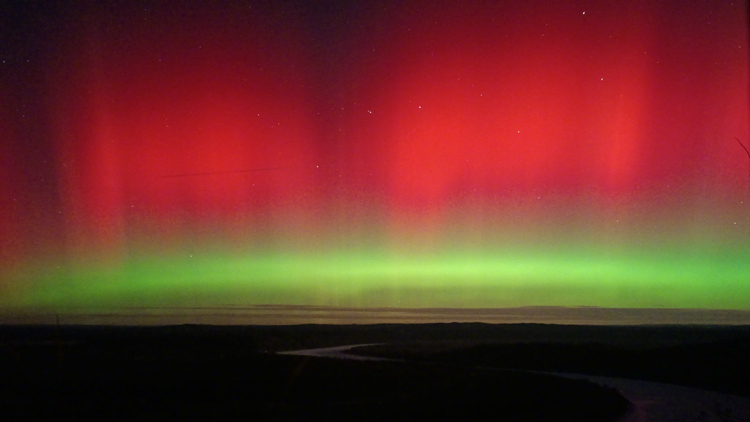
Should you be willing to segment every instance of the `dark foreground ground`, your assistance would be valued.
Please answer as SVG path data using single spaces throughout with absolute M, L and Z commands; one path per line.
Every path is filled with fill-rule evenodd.
M 741 396 L 750 397 L 750 327 L 625 327 L 609 328 L 613 332 L 597 331 L 590 327 L 579 327 L 580 331 L 592 330 L 588 339 L 572 337 L 564 341 L 558 338 L 526 339 L 519 341 L 422 341 L 400 342 L 354 348 L 349 353 L 403 360 L 472 367 L 484 367 L 570 373 L 625 378 L 674 384 Z M 572 327 L 559 327 L 564 331 Z
M 529 373 L 477 368 L 483 366 L 589 373 L 673 381 L 749 396 L 747 357 L 750 353 L 750 327 L 587 327 L 536 325 L 430 324 L 416 325 L 247 327 L 207 326 L 139 327 L 54 327 L 0 326 L 0 412 L 5 420 L 57 419 L 172 420 L 190 421 L 197 420 L 413 420 L 600 421 L 613 420 L 627 411 L 629 403 L 613 390 L 587 382 Z M 390 342 L 374 352 L 410 359 L 415 362 L 361 362 L 275 355 L 274 351 L 352 344 Z

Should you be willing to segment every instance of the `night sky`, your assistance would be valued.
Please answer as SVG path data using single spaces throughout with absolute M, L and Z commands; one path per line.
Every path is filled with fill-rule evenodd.
M 593 306 L 623 308 L 750 309 L 750 159 L 737 140 L 750 147 L 748 2 L 727 0 L 569 1 L 406 1 L 40 2 L 4 2 L 0 7 L 0 313 L 97 312 L 114 309 L 268 305 L 367 307 L 444 307 Z

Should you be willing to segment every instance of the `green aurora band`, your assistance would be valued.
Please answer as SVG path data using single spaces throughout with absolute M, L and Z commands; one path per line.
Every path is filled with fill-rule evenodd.
M 15 310 L 65 310 L 99 311 L 120 307 L 201 307 L 263 304 L 314 305 L 352 307 L 448 307 L 593 306 L 619 308 L 687 308 L 750 309 L 750 292 L 748 251 L 735 247 L 710 252 L 684 249 L 643 249 L 616 253 L 595 252 L 589 248 L 567 248 L 500 250 L 492 252 L 395 255 L 379 252 L 366 253 L 338 252 L 297 254 L 270 252 L 227 253 L 221 252 L 199 255 L 180 253 L 159 256 L 152 253 L 114 263 L 41 263 L 7 272 L 3 277 L 13 281 L 0 300 L 0 308 Z

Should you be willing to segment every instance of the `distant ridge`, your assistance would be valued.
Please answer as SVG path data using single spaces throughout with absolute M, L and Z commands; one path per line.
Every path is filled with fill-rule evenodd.
M 750 325 L 750 310 L 650 308 L 604 308 L 588 306 L 574 307 L 536 306 L 508 308 L 366 308 L 301 305 L 228 305 L 209 307 L 127 307 L 91 310 L 77 309 L 61 309 L 41 311 L 34 313 L 0 313 L 0 324 L 56 324 L 56 317 L 64 324 L 148 325 L 199 324 L 222 325 L 277 325 L 322 324 L 438 323 L 465 322 L 499 323 L 525 323 L 591 325 L 641 325 L 645 324 L 664 325 Z

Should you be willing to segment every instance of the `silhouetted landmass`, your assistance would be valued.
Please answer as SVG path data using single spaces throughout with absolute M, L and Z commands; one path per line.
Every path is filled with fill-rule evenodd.
M 596 421 L 613 420 L 628 410 L 629 403 L 615 391 L 589 382 L 536 374 L 400 362 L 360 362 L 278 355 L 263 352 L 272 347 L 333 345 L 396 339 L 419 332 L 428 340 L 443 333 L 459 340 L 462 335 L 477 336 L 466 326 L 373 326 L 221 327 L 199 326 L 145 327 L 0 327 L 0 409 L 7 420 L 109 419 L 168 420 L 367 420 L 496 420 L 541 421 L 545 420 Z M 489 327 L 477 326 L 480 332 Z
M 471 367 L 487 367 L 573 373 L 618 377 L 672 383 L 750 397 L 750 336 L 750 330 L 745 327 L 609 327 L 609 335 L 593 336 L 587 340 L 579 338 L 549 340 L 549 338 L 536 341 L 525 339 L 520 342 L 496 341 L 415 341 L 354 348 L 350 353 L 414 361 L 450 364 Z M 581 327 L 581 332 L 587 332 L 591 327 Z
M 229 346 L 240 346 L 250 348 L 254 351 L 280 351 L 354 344 L 417 341 L 437 341 L 515 343 L 541 342 L 575 344 L 601 343 L 616 346 L 646 346 L 650 347 L 680 345 L 750 338 L 750 326 L 712 326 L 698 325 L 652 326 L 597 326 L 530 324 L 440 323 L 430 324 L 317 325 L 269 326 L 184 325 L 168 326 L 36 326 L 23 325 L 11 326 L 0 326 L 0 339 L 5 345 L 16 342 L 53 341 L 59 337 L 68 341 L 90 343 L 115 341 L 125 344 L 129 340 L 147 341 L 154 344 L 181 342 L 214 343 L 219 350 Z
M 319 325 L 283 326 L 211 326 L 193 325 L 158 327 L 62 326 L 0 326 L 0 410 L 7 420 L 60 419 L 64 417 L 85 419 L 194 420 L 294 420 L 324 418 L 331 420 L 482 419 L 489 414 L 492 420 L 608 420 L 626 411 L 628 403 L 615 391 L 590 383 L 534 374 L 482 369 L 478 367 L 511 368 L 604 375 L 670 382 L 749 396 L 750 326 L 570 326 L 527 324 L 499 325 L 467 323 L 449 324 L 333 326 Z M 275 351 L 366 343 L 389 343 L 369 348 L 366 352 L 433 363 L 357 362 L 275 355 Z

